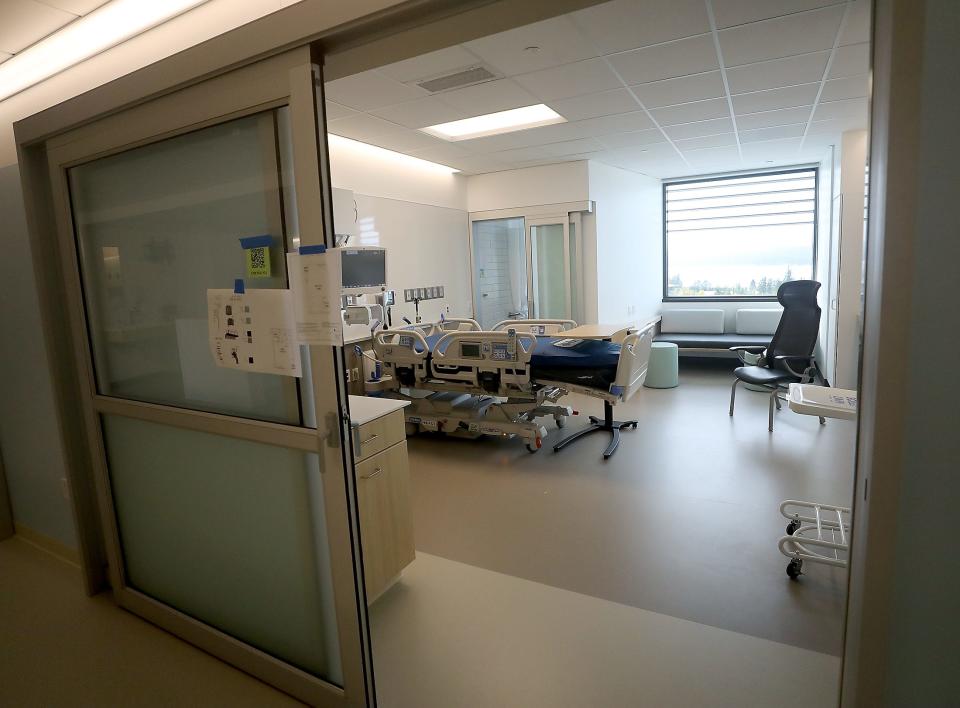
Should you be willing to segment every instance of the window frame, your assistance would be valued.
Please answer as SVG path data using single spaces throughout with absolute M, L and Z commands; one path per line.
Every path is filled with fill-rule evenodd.
M 712 182 L 732 179 L 776 175 L 786 175 L 812 171 L 814 176 L 814 192 L 812 262 L 812 276 L 816 277 L 819 233 L 819 214 L 820 164 L 807 164 L 783 168 L 775 168 L 767 170 L 750 170 L 715 175 L 684 177 L 661 180 L 662 252 L 662 302 L 777 302 L 777 295 L 761 296 L 740 295 L 712 296 L 672 296 L 668 294 L 669 283 L 667 217 L 667 188 L 672 185 L 696 182 Z

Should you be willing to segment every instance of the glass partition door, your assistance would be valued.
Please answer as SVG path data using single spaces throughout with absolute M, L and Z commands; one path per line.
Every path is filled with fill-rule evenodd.
M 86 125 L 47 148 L 66 288 L 65 301 L 77 351 L 77 375 L 86 382 L 83 411 L 115 598 L 120 605 L 313 705 L 367 705 L 372 685 L 356 526 L 356 495 L 345 423 L 348 419 L 341 350 L 301 346 L 302 379 L 215 367 L 207 336 L 207 289 L 231 288 L 242 278 L 247 290 L 288 287 L 285 255 L 300 246 L 331 242 L 332 230 L 321 99 L 316 94 L 319 71 L 303 48 Z M 240 238 L 269 236 L 268 257 L 251 273 Z M 241 337 L 245 313 L 235 313 Z
M 572 291 L 570 273 L 570 235 L 568 214 L 561 217 L 528 220 L 530 255 L 532 317 L 539 319 L 570 319 L 572 315 L 571 299 Z

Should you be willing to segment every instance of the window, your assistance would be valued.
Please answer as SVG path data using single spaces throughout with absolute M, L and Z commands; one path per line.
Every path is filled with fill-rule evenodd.
M 664 242 L 665 249 L 664 298 L 769 299 L 775 296 L 778 288 L 784 281 L 813 278 L 815 257 L 817 173 L 815 168 L 664 183 Z

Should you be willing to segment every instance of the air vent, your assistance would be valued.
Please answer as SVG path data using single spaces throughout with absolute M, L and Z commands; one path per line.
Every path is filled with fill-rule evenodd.
M 444 91 L 456 88 L 460 88 L 484 82 L 497 78 L 496 74 L 484 66 L 474 66 L 457 72 L 417 82 L 418 86 L 432 93 Z

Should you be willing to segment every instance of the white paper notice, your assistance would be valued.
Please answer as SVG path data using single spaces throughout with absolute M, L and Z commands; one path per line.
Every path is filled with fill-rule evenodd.
M 288 273 L 293 299 L 297 338 L 300 343 L 335 346 L 343 346 L 343 324 L 341 312 L 341 278 L 339 254 L 329 250 L 324 253 L 302 255 L 287 253 Z
M 226 289 L 209 289 L 207 293 L 208 305 L 208 329 L 210 350 L 217 365 L 226 368 L 299 377 L 302 375 L 300 354 L 296 334 L 290 290 L 256 289 L 241 293 Z

